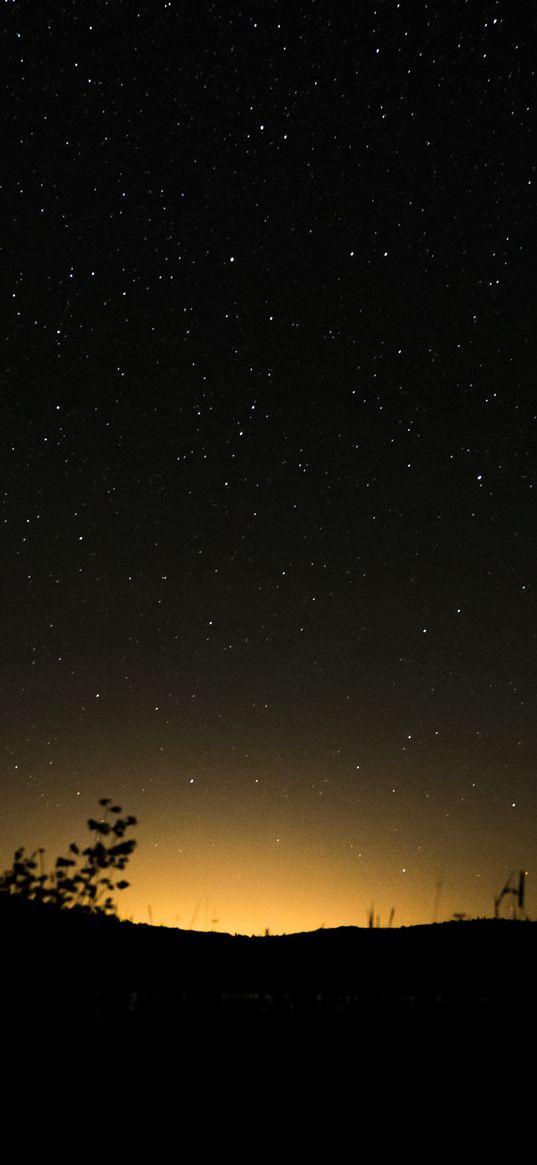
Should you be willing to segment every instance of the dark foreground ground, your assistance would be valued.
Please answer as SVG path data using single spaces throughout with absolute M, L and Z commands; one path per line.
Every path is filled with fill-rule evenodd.
M 81 1095 L 112 1096 L 119 1086 L 151 1121 L 164 1105 L 210 1130 L 217 1107 L 220 1121 L 253 1122 L 262 1141 L 285 1111 L 305 1136 L 315 1130 L 333 1145 L 339 1128 L 374 1131 L 386 1144 L 395 1132 L 416 1145 L 425 1127 L 436 1126 L 435 1146 L 415 1155 L 421 1159 L 439 1160 L 438 1123 L 446 1122 L 463 1140 L 456 1152 L 458 1160 L 477 1160 L 485 1149 L 464 1149 L 464 1129 L 470 1120 L 499 1145 L 506 1132 L 509 1139 L 502 1160 L 535 1160 L 532 1136 L 537 1050 L 537 923 L 484 920 L 388 930 L 348 928 L 281 937 L 251 938 L 170 930 L 39 909 L 11 898 L 0 902 L 0 923 L 3 949 L 1 1005 L 3 1062 L 34 1078 L 38 1062 L 42 1079 L 60 1083 L 60 1094 L 80 1080 Z M 358 1159 L 382 1160 L 376 1151 Z M 258 1151 L 239 1159 L 261 1160 Z M 283 1159 L 274 1148 L 267 1156 Z

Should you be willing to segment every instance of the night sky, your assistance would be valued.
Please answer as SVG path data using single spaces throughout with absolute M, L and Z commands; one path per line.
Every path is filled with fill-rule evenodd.
M 528 910 L 537 910 L 536 349 L 536 290 L 535 9 L 530 3 L 214 2 L 73 0 L 44 5 L 17 0 L 3 5 L 3 125 L 2 585 L 0 866 L 9 866 L 15 845 L 46 846 L 51 862 L 73 839 L 83 843 L 99 797 L 110 796 L 140 820 L 120 913 L 135 920 L 251 933 L 366 923 L 369 909 L 400 924 L 489 913 L 510 870 L 528 869 Z

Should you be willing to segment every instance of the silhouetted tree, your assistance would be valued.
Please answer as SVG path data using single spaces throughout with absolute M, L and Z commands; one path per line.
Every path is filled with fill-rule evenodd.
M 122 816 L 122 807 L 112 804 L 108 797 L 98 801 L 104 811 L 100 820 L 90 818 L 87 823 L 89 830 L 97 835 L 95 842 L 81 851 L 74 841 L 69 847 L 69 857 L 57 857 L 53 871 L 46 872 L 44 866 L 44 851 L 41 847 L 28 857 L 23 846 L 16 850 L 12 867 L 0 875 L 0 893 L 14 894 L 26 899 L 55 905 L 61 909 L 78 909 L 93 913 L 113 914 L 117 910 L 112 895 L 115 890 L 124 890 L 129 884 L 125 879 L 114 880 L 114 873 L 123 871 L 136 845 L 135 839 L 125 839 L 126 831 L 138 823 L 134 816 Z

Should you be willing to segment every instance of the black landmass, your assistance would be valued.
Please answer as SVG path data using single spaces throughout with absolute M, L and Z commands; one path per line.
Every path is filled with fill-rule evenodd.
M 357 1038 L 445 1038 L 469 1027 L 483 1039 L 507 1040 L 516 1020 L 533 1028 L 536 1017 L 537 922 L 482 919 L 394 929 L 341 928 L 281 936 L 252 937 L 154 927 L 27 902 L 8 895 L 0 897 L 0 928 L 4 950 L 2 965 L 4 1023 L 16 1029 L 57 1030 L 65 1026 L 83 1033 L 116 1031 L 158 1041 L 171 1039 L 174 1034 L 195 1041 L 202 1034 L 236 1039 L 238 1033 L 268 1040 L 299 1034 L 304 1040 L 323 1037 L 350 1043 Z
M 533 1161 L 530 1112 L 534 1103 L 535 1071 L 537 922 L 488 919 L 384 930 L 348 927 L 284 936 L 250 937 L 159 928 L 63 910 L 0 895 L 2 1059 L 11 1091 L 45 1104 L 48 1122 L 61 1121 L 68 1107 L 101 1136 L 105 1128 L 136 1151 L 140 1127 L 149 1122 L 152 1137 L 163 1114 L 195 1127 L 198 1137 L 212 1139 L 219 1155 L 223 1129 L 250 1130 L 251 1143 L 242 1146 L 240 1160 L 288 1160 L 281 1147 L 293 1128 L 294 1156 L 316 1160 L 322 1141 L 327 1159 L 396 1160 L 404 1142 L 415 1160 L 475 1161 L 485 1159 Z M 448 1136 L 452 1144 L 446 1158 L 441 1156 Z M 506 1146 L 496 1159 L 503 1134 Z

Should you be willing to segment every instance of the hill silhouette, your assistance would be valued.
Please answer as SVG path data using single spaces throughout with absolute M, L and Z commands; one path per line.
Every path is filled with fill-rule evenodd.
M 348 927 L 284 936 L 250 937 L 152 927 L 0 895 L 0 932 L 3 942 L 1 1009 L 4 1061 L 11 1066 L 11 1084 L 26 1091 L 39 1087 L 50 1104 L 47 1081 L 53 1081 L 58 1104 L 65 1099 L 83 1114 L 91 1100 L 100 1109 L 99 1128 L 118 1129 L 135 1152 L 141 1116 L 179 1111 L 183 1121 L 196 1120 L 218 1148 L 227 1121 L 250 1129 L 247 1159 L 263 1132 L 292 1127 L 296 1152 L 309 1143 L 313 1154 L 322 1136 L 328 1156 L 339 1160 L 350 1137 L 370 1146 L 368 1160 L 377 1160 L 379 1146 L 423 1143 L 424 1160 L 436 1159 L 449 1131 L 459 1154 L 458 1111 L 473 1114 L 475 1146 L 459 1160 L 477 1160 L 483 1148 L 490 1102 L 507 1078 L 522 1112 L 531 1102 L 533 1076 L 519 1071 L 532 1055 L 537 1029 L 534 985 L 537 923 L 481 920 L 382 930 Z M 511 1127 L 504 1160 L 530 1160 L 515 1153 Z M 499 1141 L 496 1125 L 488 1123 L 491 1154 Z M 212 1112 L 220 1112 L 219 1122 L 205 1130 Z M 430 1124 L 440 1110 L 445 1119 L 440 1128 Z M 130 1114 L 118 1127 L 117 1111 Z M 526 1129 L 520 1126 L 520 1142 L 525 1145 Z M 120 1111 L 111 1097 L 122 1097 Z
M 197 1039 L 201 1033 L 285 1035 L 320 1036 L 346 1041 L 358 1037 L 445 1038 L 470 1024 L 483 1038 L 506 1039 L 505 1018 L 515 1006 L 529 1023 L 535 1018 L 534 981 L 537 923 L 479 920 L 382 930 L 348 927 L 284 936 L 250 937 L 152 927 L 21 900 L 14 895 L 0 895 L 0 932 L 9 955 L 3 966 L 4 1028 L 104 1032 L 111 1028 L 158 1041 L 176 1031 L 184 1039 Z

